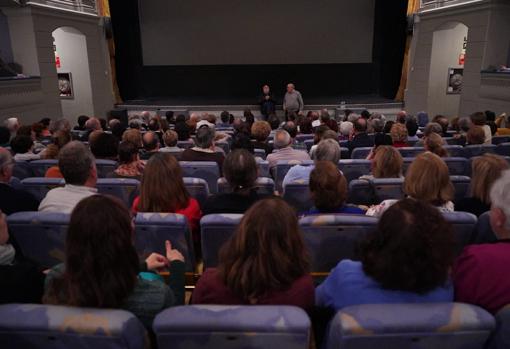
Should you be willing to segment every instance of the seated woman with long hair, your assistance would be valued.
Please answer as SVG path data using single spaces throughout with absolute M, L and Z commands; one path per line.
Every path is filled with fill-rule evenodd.
M 65 262 L 53 268 L 47 276 L 44 303 L 82 307 L 125 309 L 136 315 L 146 327 L 150 328 L 155 315 L 164 309 L 176 304 L 183 304 L 184 296 L 184 257 L 176 250 L 172 249 L 170 242 L 166 241 L 166 257 L 152 253 L 141 268 L 137 253 L 133 244 L 134 234 L 131 216 L 126 206 L 114 197 L 95 195 L 81 201 L 72 212 L 65 245 Z M 146 270 L 155 271 L 166 267 L 170 269 L 170 288 L 155 275 L 151 278 L 139 273 Z
M 425 150 L 435 154 L 439 156 L 440 157 L 448 157 L 448 153 L 446 149 L 444 147 L 445 142 L 444 140 L 439 134 L 435 133 L 431 133 L 431 134 L 425 137 L 424 138 L 424 146 Z
M 454 235 L 452 227 L 437 209 L 427 203 L 412 199 L 404 199 L 390 207 L 380 219 L 375 233 L 368 236 L 361 244 L 361 261 L 343 260 L 333 269 L 327 278 L 316 290 L 316 305 L 338 310 L 351 305 L 383 303 L 407 303 L 452 302 L 454 295 L 453 288 L 448 274 L 454 260 Z
M 308 214 L 334 213 L 347 214 L 365 214 L 365 211 L 357 207 L 346 204 L 348 192 L 347 180 L 334 164 L 330 161 L 317 161 L 310 175 L 310 179 L 309 186 L 312 198 L 314 202 L 314 207 L 309 210 Z
M 200 207 L 197 201 L 190 196 L 184 184 L 181 167 L 175 157 L 168 153 L 156 153 L 150 159 L 145 166 L 141 184 L 140 196 L 135 199 L 132 206 L 133 213 L 142 212 L 162 212 L 182 214 L 186 217 L 192 231 L 197 232 L 201 215 Z
M 373 150 L 373 157 L 371 157 L 371 165 L 372 175 L 363 175 L 358 179 L 369 180 L 377 178 L 402 178 L 403 164 L 403 159 L 399 151 L 392 146 L 386 145 L 381 145 Z
M 205 271 L 199 280 L 192 296 L 192 304 L 215 304 L 234 305 L 247 304 L 270 305 L 293 305 L 309 310 L 314 304 L 314 290 L 313 281 L 309 273 L 309 263 L 303 240 L 298 224 L 295 211 L 283 200 L 278 198 L 269 198 L 258 202 L 249 209 L 242 219 L 235 233 L 223 246 L 219 255 L 219 262 L 217 268 L 210 268 Z

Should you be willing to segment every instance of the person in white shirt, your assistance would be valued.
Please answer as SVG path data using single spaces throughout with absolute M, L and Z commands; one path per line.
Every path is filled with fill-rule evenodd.
M 302 161 L 311 160 L 310 156 L 306 151 L 296 150 L 292 148 L 292 139 L 288 132 L 284 130 L 277 130 L 275 134 L 274 141 L 274 146 L 275 150 L 267 156 L 267 160 L 269 164 L 270 169 L 276 167 L 278 161 L 282 160 L 289 161 L 293 160 L 296 161 Z
M 58 166 L 67 184 L 63 187 L 50 190 L 40 204 L 39 211 L 50 212 L 57 212 L 70 213 L 81 200 L 90 196 L 97 194 L 96 184 L 97 180 L 97 172 L 94 157 L 87 147 L 82 143 L 77 141 L 73 141 L 64 146 L 59 153 Z

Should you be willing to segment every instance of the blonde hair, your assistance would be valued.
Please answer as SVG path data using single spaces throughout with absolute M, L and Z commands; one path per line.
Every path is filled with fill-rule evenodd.
M 390 134 L 393 142 L 406 142 L 408 137 L 408 133 L 407 129 L 404 124 L 398 123 L 396 123 L 391 127 Z
M 424 138 L 424 146 L 426 150 L 431 152 L 441 157 L 447 157 L 448 153 L 444 147 L 444 141 L 442 137 L 436 133 L 431 133 L 431 134 Z
M 374 157 L 372 161 L 372 173 L 375 178 L 399 178 L 402 176 L 403 158 L 398 150 L 391 146 L 383 146 L 378 146 L 375 152 Z
M 266 141 L 271 132 L 271 127 L 269 123 L 265 121 L 257 121 L 251 125 L 251 133 L 253 137 L 254 138 L 258 141 L 262 142 Z
M 406 174 L 404 184 L 404 190 L 407 195 L 415 199 L 427 202 L 436 206 L 442 205 L 453 199 L 454 195 L 454 187 L 450 180 L 448 167 L 444 161 L 437 155 L 430 152 L 426 152 L 417 156 L 409 168 Z
M 501 177 L 502 172 L 510 168 L 508 162 L 500 156 L 493 154 L 486 154 L 473 159 L 472 164 L 471 194 L 473 198 L 477 198 L 486 204 L 491 204 L 490 193 L 491 188 L 495 181 Z

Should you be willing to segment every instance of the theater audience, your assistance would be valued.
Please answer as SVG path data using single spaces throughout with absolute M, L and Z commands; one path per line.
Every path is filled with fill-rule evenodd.
M 292 139 L 288 132 L 284 130 L 277 130 L 275 134 L 274 141 L 274 151 L 266 157 L 269 164 L 270 169 L 276 167 L 278 161 L 303 161 L 310 160 L 310 157 L 306 151 L 297 150 L 292 148 Z
M 178 137 L 177 133 L 175 131 L 171 130 L 167 130 L 163 135 L 163 139 L 165 147 L 159 149 L 160 152 L 180 153 L 185 150 L 184 149 L 177 147 Z
M 273 147 L 268 143 L 268 138 L 271 132 L 271 127 L 268 122 L 264 121 L 256 121 L 251 128 L 251 134 L 254 139 L 253 145 L 255 149 L 263 149 L 267 155 L 273 151 Z
M 141 160 L 148 160 L 152 155 L 157 154 L 160 148 L 160 141 L 158 135 L 153 131 L 148 131 L 143 135 L 142 140 L 143 146 L 143 150 L 140 156 Z
M 482 127 L 473 125 L 469 130 L 466 135 L 466 145 L 480 145 L 484 144 L 486 137 L 486 135 Z
M 419 127 L 426 127 L 429 122 L 429 117 L 427 113 L 423 111 L 419 112 L 416 115 Z
M 458 133 L 454 135 L 453 136 L 453 137 L 456 141 L 457 146 L 458 145 L 465 146 L 467 142 L 467 133 L 472 126 L 471 118 L 467 117 L 466 117 L 459 118 L 458 124 Z
M 73 130 L 80 131 L 84 131 L 86 130 L 85 125 L 89 118 L 89 117 L 85 115 L 80 115 L 77 120 L 77 124 L 73 129 Z
M 353 123 L 349 121 L 345 121 L 340 124 L 339 133 L 339 140 L 349 140 L 349 137 L 351 133 L 353 130 Z
M 42 159 L 57 159 L 60 151 L 65 145 L 71 141 L 71 133 L 68 131 L 59 131 L 61 130 L 55 132 L 52 136 L 52 143 L 47 146 L 45 151 L 41 156 Z
M 81 200 L 97 193 L 96 185 L 97 179 L 97 172 L 95 164 L 95 160 L 92 154 L 83 143 L 76 141 L 72 141 L 63 147 L 59 154 L 58 165 L 61 172 L 66 183 L 64 187 L 56 188 L 49 191 L 39 206 L 39 211 L 50 212 L 57 212 L 70 213 Z
M 454 259 L 454 235 L 452 226 L 446 221 L 438 210 L 426 203 L 418 200 L 404 199 L 391 207 L 382 215 L 375 233 L 367 236 L 361 247 L 361 261 L 342 260 L 331 272 L 327 278 L 316 290 L 316 302 L 318 306 L 332 308 L 336 311 L 348 306 L 362 304 L 452 302 L 454 294 L 452 285 L 449 279 L 449 271 Z
M 314 153 L 313 159 L 317 162 L 320 161 L 328 161 L 332 163 L 336 166 L 338 171 L 338 166 L 341 156 L 341 150 L 339 145 L 337 141 L 332 139 L 325 139 L 319 143 Z M 288 184 L 297 182 L 302 183 L 309 183 L 310 174 L 314 168 L 314 165 L 296 165 L 289 169 L 284 179 L 282 184 L 284 188 Z
M 96 159 L 108 160 L 112 160 L 116 161 L 118 157 L 118 150 L 119 142 L 116 137 L 111 134 L 103 132 L 96 133 L 94 131 L 89 138 L 89 145 L 92 153 Z
M 142 178 L 140 192 L 140 196 L 135 199 L 132 206 L 133 213 L 142 212 L 162 212 L 183 214 L 187 219 L 190 226 L 193 231 L 197 231 L 201 215 L 200 207 L 197 201 L 190 196 L 184 184 L 183 180 L 181 167 L 175 157 L 167 153 L 157 153 L 150 158 L 145 166 L 144 172 Z
M 314 144 L 310 149 L 309 153 L 311 158 L 313 159 L 315 157 L 315 153 L 319 143 L 324 140 L 329 139 L 334 140 L 338 145 L 338 134 L 335 132 L 329 129 L 326 130 L 326 131 L 321 134 L 318 144 Z
M 495 121 L 495 125 L 497 126 L 497 130 L 496 135 L 499 136 L 506 136 L 510 135 L 510 115 L 508 118 L 505 112 L 497 117 Z
M 441 124 L 440 126 L 438 123 L 432 122 L 428 124 L 427 125 L 423 132 L 423 138 L 424 138 L 428 136 L 432 133 L 441 134 L 442 132 Z M 413 146 L 418 147 L 424 147 L 424 144 L 423 139 L 421 139 Z
M 243 217 L 239 225 L 229 241 L 224 244 L 219 255 L 219 262 L 217 268 L 206 269 L 196 286 L 192 296 L 192 304 L 216 304 L 235 305 L 239 304 L 256 305 L 294 305 L 308 310 L 314 305 L 314 290 L 313 281 L 309 273 L 309 262 L 295 212 L 289 205 L 279 198 L 271 198 L 259 201 L 250 208 Z
M 403 159 L 399 151 L 392 146 L 384 145 L 379 145 L 373 152 L 373 156 L 371 159 L 371 170 L 372 174 L 368 175 L 363 175 L 358 179 L 366 180 L 370 180 L 378 178 L 403 178 L 402 171 L 403 173 Z
M 228 111 L 224 111 L 220 113 L 220 123 L 217 124 L 217 127 L 220 128 L 230 128 L 231 126 L 229 121 L 230 119 L 230 115 Z
M 91 117 L 86 121 L 85 126 L 85 130 L 87 131 L 86 140 L 88 140 L 88 135 L 95 131 L 102 131 L 101 123 L 99 119 L 95 117 Z
M 223 153 L 217 152 L 215 150 L 214 137 L 215 139 L 215 131 L 213 127 L 203 126 L 198 129 L 196 133 L 195 147 L 186 150 L 182 153 L 181 158 L 182 161 L 208 161 L 217 163 L 221 174 L 224 158 Z
M 444 137 L 448 137 L 450 136 L 447 131 L 448 131 L 449 123 L 448 119 L 445 116 L 441 115 L 436 115 L 432 121 L 438 123 L 441 127 L 442 132 L 438 134 L 441 136 Z
M 398 123 L 393 124 L 393 125 L 390 131 L 390 135 L 392 139 L 393 145 L 396 148 L 400 148 L 409 146 L 408 145 L 407 141 L 408 137 L 408 132 L 406 126 L 402 123 L 396 122 Z
M 39 160 L 41 155 L 33 153 L 34 143 L 30 136 L 22 135 L 17 135 L 12 139 L 10 144 L 11 150 L 14 154 L 14 161 L 26 161 Z
M 429 152 L 425 152 L 417 156 L 409 167 L 405 176 L 404 185 L 404 192 L 407 196 L 416 200 L 425 202 L 434 206 L 441 212 L 454 212 L 454 205 L 451 200 L 454 198 L 454 188 L 449 176 L 449 171 L 445 162 L 437 155 Z M 367 211 L 367 215 L 379 217 L 391 206 L 397 202 L 397 200 L 385 200 L 380 204 L 372 207 Z
M 502 173 L 509 168 L 508 162 L 503 158 L 494 154 L 485 154 L 482 156 L 476 157 L 472 159 L 470 191 L 471 195 L 455 203 L 458 211 L 468 212 L 472 213 L 478 217 L 485 212 L 490 210 L 491 199 L 490 196 L 490 191 L 495 181 L 499 179 Z
M 44 151 L 46 147 L 42 142 L 44 140 L 48 140 L 51 136 L 51 135 L 46 127 L 46 126 L 41 123 L 34 123 L 31 127 L 31 136 L 33 143 L 33 147 L 32 152 L 36 154 L 39 154 Z
M 484 137 L 484 142 L 481 144 L 491 144 L 492 142 L 492 134 L 491 129 L 489 125 L 487 125 L 487 117 L 485 113 L 483 112 L 475 112 L 470 116 L 472 123 L 476 126 L 481 127 L 484 133 L 485 139 Z
M 291 138 L 292 146 L 293 149 L 298 150 L 307 151 L 307 145 L 296 140 L 297 134 L 298 134 L 298 130 L 295 122 L 293 121 L 289 121 L 285 123 L 284 123 L 281 129 L 287 131 Z
M 431 133 L 431 134 L 425 137 L 424 138 L 424 146 L 425 150 L 433 153 L 439 156 L 440 157 L 448 157 L 448 153 L 446 149 L 444 148 L 445 142 L 443 138 L 439 135 L 435 133 Z
M 416 142 L 419 140 L 419 136 L 418 138 L 417 133 L 419 128 L 418 124 L 414 118 L 406 121 L 405 125 L 407 129 L 408 133 L 408 136 L 407 141 L 410 142 Z
M 347 205 L 348 188 L 346 179 L 335 164 L 329 161 L 317 161 L 313 169 L 310 174 L 309 185 L 311 196 L 315 206 L 309 210 L 307 214 L 365 214 L 365 211 L 355 206 Z
M 310 156 L 315 150 L 315 149 L 320 142 L 321 141 L 322 141 L 326 132 L 331 131 L 326 125 L 320 125 L 314 129 L 314 136 L 313 141 L 314 143 L 311 148 L 309 152 Z
M 367 130 L 367 120 L 363 118 L 358 118 L 353 123 L 354 127 L 354 131 L 351 135 L 350 140 L 347 145 L 349 149 L 350 154 L 352 154 L 353 149 L 361 147 L 374 147 L 374 140 L 368 135 Z
M 119 166 L 113 172 L 112 176 L 118 178 L 130 178 L 134 179 L 141 180 L 144 168 L 144 163 L 140 160 L 138 148 L 137 149 L 136 145 L 128 141 L 124 141 L 119 144 L 118 150 L 118 154 Z
M 323 109 L 322 111 L 321 109 L 320 117 L 321 123 L 327 126 L 332 130 L 336 132 L 340 131 L 339 130 L 337 122 L 333 119 L 331 119 L 331 117 L 327 109 Z
M 184 294 L 184 257 L 166 241 L 166 256 L 152 253 L 141 267 L 133 242 L 133 230 L 132 219 L 127 209 L 117 198 L 95 195 L 80 202 L 72 213 L 65 243 L 65 262 L 53 268 L 47 276 L 44 303 L 49 304 L 96 308 L 123 309 L 131 312 L 138 317 L 147 328 L 151 328 L 153 319 L 160 311 L 177 304 L 183 304 Z M 140 273 L 167 269 L 171 272 L 168 286 L 154 274 Z
M 17 132 L 21 125 L 16 117 L 11 117 L 4 121 L 4 125 L 9 129 L 11 135 L 10 139 L 14 138 L 17 134 Z
M 510 262 L 510 171 L 505 170 L 499 179 L 495 181 L 490 191 L 491 210 L 490 215 L 490 225 L 498 240 L 494 243 L 467 246 L 455 262 L 452 275 L 455 287 L 455 300 L 479 306 L 494 314 L 503 307 L 510 303 L 510 270 L 508 266 Z
M 203 215 L 225 213 L 244 213 L 256 202 L 267 197 L 267 195 L 262 195 L 257 192 L 256 182 L 258 175 L 258 168 L 254 157 L 246 150 L 236 150 L 229 153 L 224 162 L 223 167 L 223 172 L 230 189 L 229 193 L 218 194 L 211 197 L 206 201 L 202 210 Z
M 10 132 L 8 128 L 3 126 L 0 126 L 0 147 L 6 147 L 10 146 Z
M 130 129 L 125 131 L 122 137 L 122 141 L 125 142 L 130 142 L 134 144 L 139 148 L 143 147 L 142 146 L 142 137 L 141 132 L 137 129 Z

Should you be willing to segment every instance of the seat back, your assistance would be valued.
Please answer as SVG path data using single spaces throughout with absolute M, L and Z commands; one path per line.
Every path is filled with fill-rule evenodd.
M 314 140 L 314 134 L 298 134 L 295 139 L 298 143 L 303 143 L 307 140 Z
M 458 176 L 462 176 L 467 174 L 468 170 L 467 168 L 469 164 L 468 160 L 466 158 L 462 157 L 445 157 L 447 158 L 443 158 L 443 159 L 448 167 L 450 176 L 451 175 Z
M 106 178 L 118 167 L 118 163 L 116 161 L 110 160 L 96 159 L 95 161 L 96 165 L 98 178 Z
M 31 177 L 31 178 L 22 179 L 21 183 L 24 190 L 32 194 L 37 200 L 42 201 L 50 190 L 60 186 L 66 185 L 64 179 L 58 178 Z
M 183 177 L 199 178 L 203 179 L 208 183 L 209 189 L 211 193 L 217 193 L 217 181 L 220 176 L 218 165 L 216 162 L 185 162 L 181 161 L 180 164 L 183 173 Z
M 193 272 L 195 264 L 195 259 L 193 247 L 193 241 L 186 217 L 184 215 L 168 213 L 145 213 L 138 213 L 135 218 L 135 246 L 140 256 L 144 258 L 154 252 L 164 255 L 166 255 L 165 246 L 165 241 L 169 239 L 173 248 L 178 250 L 184 256 L 186 265 L 186 272 Z
M 499 143 L 496 148 L 495 152 L 499 155 L 504 156 L 510 156 L 510 142 L 505 142 L 503 143 Z
M 275 172 L 274 174 L 276 190 L 280 191 L 281 193 L 283 189 L 282 184 L 285 177 L 288 172 L 293 166 L 300 165 L 305 166 L 309 166 L 314 164 L 314 162 L 310 160 L 305 161 L 289 160 L 291 161 L 283 160 L 279 160 L 274 170 Z
M 193 141 L 189 141 L 190 140 L 186 141 L 178 141 L 177 143 L 177 147 L 184 149 L 188 149 L 194 147 L 195 145 Z
M 350 155 L 349 149 L 345 147 L 342 147 L 340 148 L 341 152 L 341 159 L 349 159 L 351 158 Z
M 309 152 L 314 144 L 314 140 L 312 139 L 308 139 L 304 141 L 305 146 L 306 144 L 307 150 Z
M 311 268 L 312 272 L 328 272 L 337 265 L 340 260 L 345 259 L 355 259 L 355 250 L 360 242 L 369 234 L 373 232 L 378 222 L 377 218 L 359 215 L 327 214 L 325 215 L 316 215 L 306 216 L 300 219 L 299 224 L 303 233 L 305 244 L 311 256 Z
M 466 157 L 464 149 L 465 148 L 459 145 L 446 145 L 445 144 L 444 149 L 447 150 L 449 157 Z
M 33 168 L 31 167 L 29 162 L 23 161 L 16 161 L 13 168 L 13 176 L 18 178 L 18 179 L 22 180 L 26 178 L 34 177 L 34 175 Z
M 496 242 L 498 239 L 495 234 L 491 226 L 490 221 L 490 211 L 488 211 L 479 216 L 475 228 L 473 240 L 473 243 L 477 244 L 492 243 Z
M 349 183 L 349 192 L 347 202 L 352 204 L 359 205 L 365 205 L 367 206 L 375 204 L 375 198 L 374 194 L 373 189 L 369 181 L 365 180 L 354 180 Z
M 140 183 L 137 179 L 123 178 L 100 178 L 97 180 L 96 187 L 100 194 L 110 195 L 116 197 L 126 204 L 126 205 L 130 209 L 134 200 L 139 194 Z
M 339 167 L 348 182 L 352 180 L 358 179 L 360 177 L 364 175 L 369 175 L 371 172 L 371 160 L 355 159 L 348 159 L 346 160 L 340 160 Z
M 361 148 L 356 148 L 352 150 L 351 157 L 353 159 L 366 159 L 369 154 L 373 148 L 371 147 L 359 147 Z
M 495 317 L 496 323 L 496 327 L 491 336 L 485 347 L 487 349 L 505 349 L 510 348 L 510 306 L 507 305 L 496 313 Z
M 283 199 L 289 204 L 296 209 L 297 212 L 306 212 L 315 205 L 312 199 L 308 183 L 293 182 L 286 185 L 283 189 Z
M 259 194 L 268 195 L 273 195 L 275 190 L 275 186 L 274 182 L 271 178 L 263 177 L 259 177 L 256 181 L 255 185 Z M 231 191 L 230 186 L 225 178 L 223 177 L 218 179 L 217 186 L 218 184 L 218 193 L 227 193 Z
M 464 176 L 450 176 L 450 179 L 455 189 L 455 201 L 458 201 L 466 197 L 469 191 L 470 185 L 471 180 L 470 177 Z
M 411 158 L 415 157 L 421 153 L 422 153 L 426 150 L 422 147 L 403 147 L 397 149 L 405 159 L 405 157 Z
M 431 349 L 441 348 L 458 349 L 476 349 L 483 348 L 484 344 L 495 325 L 495 319 L 484 310 L 476 306 L 458 303 L 423 303 L 421 304 L 367 304 L 347 307 L 338 312 L 331 323 L 324 348 L 331 349 L 335 348 L 350 349 L 381 348 L 408 348 Z
M 230 306 L 208 305 L 197 305 L 193 306 L 183 306 L 170 308 L 157 315 L 154 321 L 153 328 L 156 335 L 159 349 L 195 349 L 220 348 L 227 349 L 242 348 L 259 349 L 275 347 L 289 349 L 304 349 L 308 348 L 310 337 L 310 321 L 306 313 L 301 308 L 286 306 Z
M 258 168 L 259 172 L 259 177 L 263 177 L 272 178 L 270 172 L 269 168 L 269 164 L 266 160 L 262 161 L 258 160 L 257 163 Z
M 0 306 L 0 340 L 3 349 L 34 348 L 46 349 L 55 348 L 90 348 L 113 349 L 142 349 L 147 347 L 147 336 L 145 328 L 134 315 L 126 311 L 48 305 L 30 304 L 8 304 Z
M 492 144 L 497 145 L 501 144 L 502 143 L 506 143 L 510 142 L 510 136 L 492 136 Z
M 454 212 L 450 213 L 443 213 L 443 215 L 448 222 L 453 225 L 455 236 L 455 251 L 456 255 L 460 254 L 464 248 L 466 246 L 472 243 L 474 239 L 475 229 L 477 222 L 477 217 L 471 213 L 463 212 Z
M 213 214 L 211 215 L 207 215 L 202 218 L 200 222 L 201 228 L 201 240 L 202 254 L 204 265 L 204 269 L 217 266 L 218 260 L 218 255 L 219 251 L 223 245 L 234 233 L 243 216 L 242 214 Z
M 405 175 L 409 167 L 415 159 L 414 157 L 412 158 L 403 158 L 403 162 L 402 171 L 403 175 Z
M 222 149 L 225 154 L 228 154 L 230 150 L 230 144 L 227 142 L 217 142 L 216 141 L 215 146 Z
M 58 166 L 58 160 L 54 159 L 48 159 L 46 160 L 34 160 L 29 163 L 33 171 L 34 176 L 37 177 L 45 177 L 46 172 L 49 168 L 54 166 Z
M 464 147 L 464 149 L 465 157 L 469 158 L 482 155 L 486 153 L 494 153 L 496 152 L 497 146 L 492 144 L 486 144 L 482 145 L 468 145 Z
M 261 159 L 265 160 L 267 156 L 265 150 L 263 149 L 254 149 L 254 156 L 257 157 L 261 158 Z
M 199 203 L 201 208 L 203 207 L 210 194 L 209 193 L 208 183 L 204 180 L 199 178 L 194 178 L 184 177 L 183 180 L 186 188 L 191 197 L 195 198 Z
M 375 196 L 375 201 L 379 203 L 385 200 L 392 199 L 396 199 L 398 200 L 404 198 L 405 194 L 403 188 L 404 178 L 375 178 L 370 181 L 370 183 L 373 188 Z
M 49 268 L 63 262 L 65 258 L 65 241 L 70 218 L 70 214 L 47 212 L 20 212 L 12 214 L 7 217 L 7 221 L 11 238 L 16 242 L 23 256 L 35 262 L 45 268 Z

